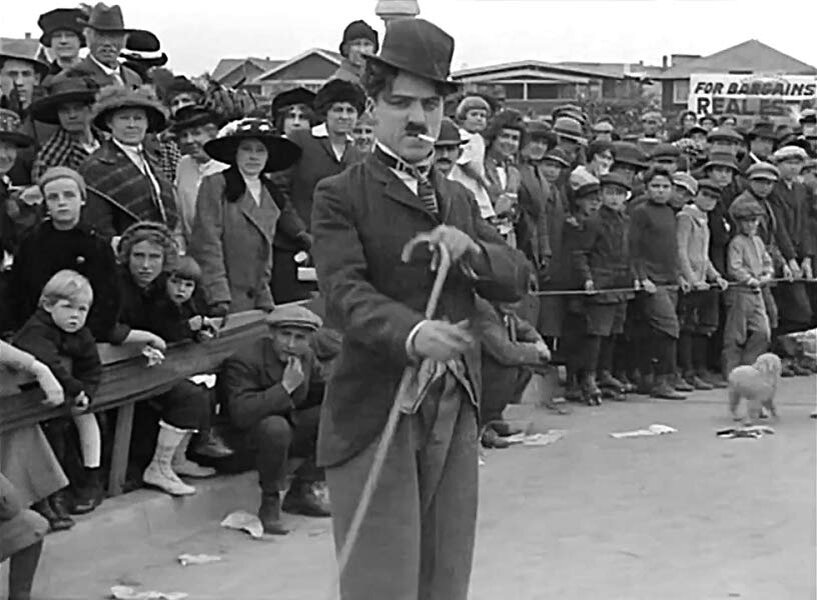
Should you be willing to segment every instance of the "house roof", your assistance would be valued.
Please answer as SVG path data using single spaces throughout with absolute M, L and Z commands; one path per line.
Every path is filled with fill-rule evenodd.
M 210 76 L 217 81 L 221 81 L 243 65 L 248 62 L 256 66 L 264 72 L 265 72 L 284 62 L 283 60 L 272 60 L 263 58 L 251 57 L 245 58 L 229 58 L 221 59 Z
M 591 69 L 569 65 L 548 63 L 536 60 L 526 60 L 499 64 L 460 70 L 451 74 L 452 79 L 459 80 L 495 74 L 499 74 L 504 71 L 518 71 L 522 70 L 546 72 L 590 78 L 607 79 L 624 79 L 624 72 L 613 73 L 609 71 Z
M 254 83 L 264 81 L 272 78 L 277 73 L 284 70 L 306 58 L 315 54 L 339 66 L 343 58 L 339 53 L 324 49 L 318 48 L 312 48 L 286 61 L 280 61 L 255 78 Z
M 662 68 L 657 65 L 646 65 L 639 63 L 613 63 L 561 61 L 556 65 L 602 73 L 606 73 L 612 76 L 620 75 L 653 77 L 662 72 Z
M 688 79 L 692 73 L 726 73 L 738 71 L 756 73 L 817 74 L 817 68 L 794 58 L 775 49 L 755 39 L 752 39 L 710 55 L 688 61 L 667 70 L 654 77 L 660 79 Z

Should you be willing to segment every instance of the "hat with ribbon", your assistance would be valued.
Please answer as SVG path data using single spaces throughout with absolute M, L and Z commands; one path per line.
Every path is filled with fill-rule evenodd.
M 288 304 L 275 308 L 265 319 L 267 324 L 272 327 L 292 327 L 312 331 L 316 331 L 322 327 L 323 323 L 322 319 L 316 314 L 303 306 L 299 305 Z
M 435 142 L 435 147 L 459 147 L 466 142 L 461 137 L 457 126 L 451 119 L 445 118 L 442 121 L 440 131 L 437 139 Z
M 459 83 L 450 79 L 450 71 L 454 48 L 454 39 L 444 31 L 428 21 L 418 18 L 401 18 L 390 21 L 387 27 L 381 50 L 377 55 L 366 56 L 367 61 L 392 67 L 431 81 L 445 88 L 445 95 L 455 92 L 459 87 Z
M 268 156 L 264 171 L 269 172 L 280 171 L 286 169 L 298 161 L 301 155 L 301 150 L 298 145 L 278 134 L 272 123 L 265 119 L 247 118 L 229 124 L 224 127 L 217 138 L 209 141 L 204 146 L 205 152 L 216 161 L 232 165 L 236 165 L 236 154 L 241 141 L 247 139 L 254 139 L 259 141 L 267 148 Z
M 22 121 L 17 113 L 8 109 L 0 108 L 0 141 L 8 143 L 20 148 L 26 148 L 33 145 L 35 141 L 34 139 L 22 132 Z
M 86 42 L 83 33 L 83 26 L 78 21 L 84 18 L 84 14 L 81 9 L 69 8 L 58 8 L 39 15 L 37 24 L 43 32 L 39 41 L 45 47 L 50 47 L 53 34 L 59 31 L 68 31 L 77 35 L 80 42 L 80 47 L 84 47 Z
M 87 16 L 80 16 L 77 20 L 80 25 L 84 27 L 88 27 L 95 30 L 112 33 L 129 33 L 131 30 L 125 27 L 122 11 L 120 5 L 115 5 L 109 6 L 101 2 L 93 6 L 90 12 Z
M 96 96 L 99 90 L 99 85 L 91 73 L 78 70 L 68 70 L 57 75 L 48 83 L 47 95 L 33 102 L 30 111 L 35 120 L 54 125 L 60 125 L 58 112 L 61 106 L 71 103 L 85 104 L 89 106 L 94 104 Z
M 271 111 L 273 115 L 278 115 L 280 111 L 293 106 L 301 104 L 312 107 L 316 97 L 315 93 L 303 87 L 297 87 L 280 93 L 275 96 L 272 102 Z
M 119 110 L 129 108 L 139 108 L 144 109 L 148 119 L 148 132 L 157 132 L 164 129 L 167 118 L 167 111 L 155 95 L 151 88 L 145 86 L 135 89 L 130 89 L 114 85 L 110 85 L 99 90 L 92 111 L 93 124 L 104 131 L 110 130 L 106 119 L 113 113 Z

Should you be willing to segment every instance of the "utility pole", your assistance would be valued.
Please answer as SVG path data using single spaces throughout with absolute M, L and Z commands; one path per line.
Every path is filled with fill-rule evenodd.
M 390 21 L 398 18 L 415 17 L 419 15 L 420 11 L 418 0 L 378 0 L 375 11 L 377 16 L 381 18 L 387 26 Z

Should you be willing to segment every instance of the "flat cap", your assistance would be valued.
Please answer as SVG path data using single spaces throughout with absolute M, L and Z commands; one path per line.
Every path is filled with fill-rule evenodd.
M 614 133 L 614 128 L 613 124 L 608 121 L 598 121 L 592 126 L 592 131 L 596 133 Z
M 633 166 L 642 170 L 647 167 L 645 155 L 638 145 L 631 142 L 621 141 L 615 141 L 613 145 L 614 162 Z
M 697 184 L 699 192 L 706 190 L 710 191 L 719 197 L 722 191 L 720 186 L 714 181 L 710 179 L 706 178 L 698 181 Z
M 685 172 L 676 172 L 672 177 L 673 184 L 684 188 L 693 196 L 697 194 L 698 190 L 698 182 L 689 174 Z
M 739 166 L 735 158 L 732 154 L 721 152 L 716 152 L 711 154 L 708 161 L 703 165 L 703 169 L 705 172 L 708 168 L 719 166 L 731 168 L 731 169 L 736 172 L 740 171 Z
M 746 177 L 750 180 L 757 180 L 762 179 L 774 181 L 779 180 L 780 176 L 779 170 L 772 164 L 765 162 L 758 162 L 749 167 L 746 172 Z
M 780 148 L 773 153 L 772 159 L 777 163 L 792 159 L 804 161 L 808 158 L 808 155 L 802 147 L 794 145 L 788 145 Z
M 618 186 L 630 191 L 632 190 L 632 186 L 621 173 L 607 173 L 600 177 L 600 187 L 609 186 Z
M 735 220 L 756 218 L 757 217 L 762 217 L 764 213 L 762 208 L 758 202 L 750 196 L 742 194 L 731 204 L 728 211 L 730 216 Z
M 599 192 L 600 186 L 598 181 L 587 181 L 580 184 L 574 191 L 574 198 L 581 198 Z
M 274 309 L 266 318 L 266 323 L 271 326 L 276 327 L 285 327 L 287 326 L 316 331 L 323 325 L 322 319 L 316 314 L 303 306 L 297 305 L 283 305 Z
M 680 149 L 672 143 L 659 143 L 652 151 L 650 155 L 651 159 L 664 158 L 676 158 L 680 156 Z
M 742 143 L 745 139 L 731 127 L 724 126 L 714 128 L 707 134 L 707 141 L 711 142 L 717 140 L 719 140 L 737 143 Z

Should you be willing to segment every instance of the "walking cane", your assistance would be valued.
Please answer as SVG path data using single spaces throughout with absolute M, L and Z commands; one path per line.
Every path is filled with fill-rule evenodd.
M 393 439 L 401 413 L 412 413 L 418 399 L 410 397 L 410 386 L 416 375 L 416 366 L 406 366 L 385 426 L 380 438 L 369 473 L 343 545 L 338 556 L 337 574 L 327 595 L 327 600 L 334 600 L 341 576 L 347 565 L 378 482 L 387 453 Z M 437 272 L 425 311 L 425 319 L 433 319 L 446 278 L 451 265 L 450 255 L 445 245 L 432 243 L 427 232 L 414 237 L 404 246 L 401 256 L 402 262 L 407 263 L 410 259 L 414 249 L 421 243 L 426 243 L 436 251 L 438 260 Z

